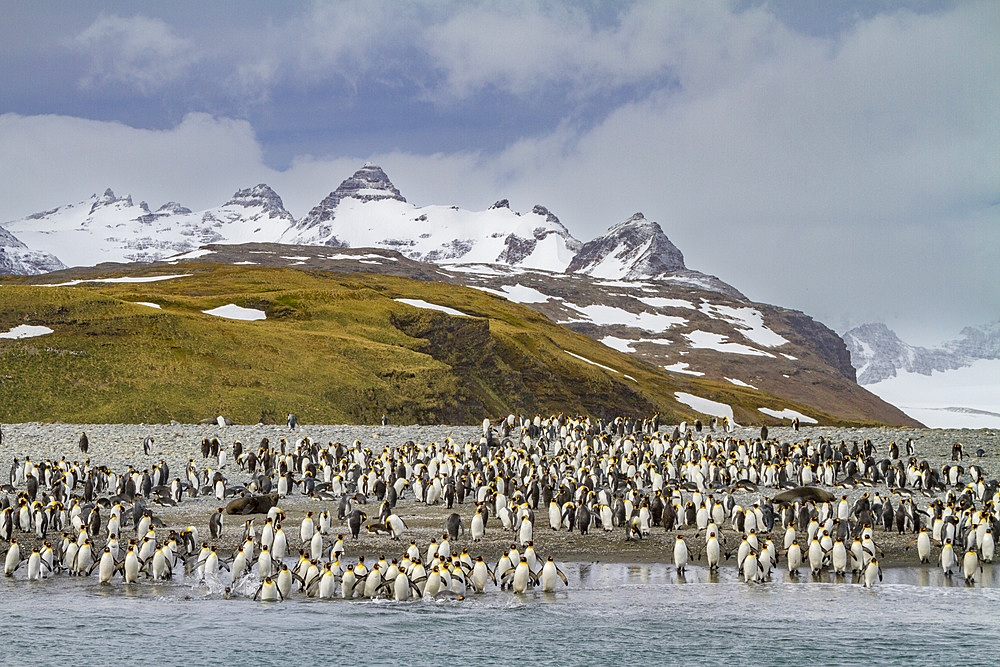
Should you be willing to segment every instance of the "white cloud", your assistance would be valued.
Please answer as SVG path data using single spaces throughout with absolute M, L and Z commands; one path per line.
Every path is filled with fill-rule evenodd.
M 432 8 L 395 4 L 320 4 L 258 36 L 242 35 L 247 48 L 232 56 L 235 85 L 264 96 L 280 81 L 300 84 L 339 77 L 349 83 L 409 75 L 428 84 L 422 94 L 447 106 L 474 103 L 476 94 L 493 88 L 523 99 L 555 87 L 578 100 L 619 90 L 621 99 L 594 121 L 568 116 L 551 131 L 525 136 L 493 154 L 472 145 L 453 153 L 415 154 L 406 150 L 361 155 L 300 155 L 282 172 L 268 167 L 249 123 L 195 114 L 169 130 L 155 131 L 65 117 L 0 116 L 0 154 L 23 157 L 0 164 L 0 220 L 83 198 L 108 186 L 156 204 L 172 198 L 194 209 L 222 203 L 235 189 L 263 181 L 275 187 L 292 213 L 300 217 L 366 159 L 381 163 L 409 201 L 483 208 L 506 196 L 516 210 L 544 203 L 583 241 L 639 210 L 661 224 L 695 268 L 718 274 L 755 298 L 800 308 L 828 320 L 967 318 L 970 322 L 1000 301 L 998 200 L 1000 165 L 1000 19 L 994 3 L 963 3 L 951 10 L 919 15 L 903 12 L 866 19 L 830 36 L 803 35 L 787 28 L 764 8 L 736 13 L 725 3 L 648 2 L 625 6 L 615 21 L 602 25 L 571 5 L 482 5 Z M 97 60 L 100 76 L 135 85 L 182 75 L 186 71 L 172 32 L 162 25 L 149 30 L 168 58 L 164 76 L 139 56 Z M 435 77 L 400 60 L 405 55 L 434 64 Z M 87 31 L 126 40 L 112 29 Z
M 261 148 L 248 122 L 189 113 L 176 127 L 165 130 L 136 129 L 123 124 L 52 115 L 38 116 L 0 115 L 0 154 L 19 158 L 0 161 L 0 201 L 4 201 L 1 219 L 8 220 L 54 206 L 79 201 L 110 186 L 119 194 L 132 193 L 136 199 L 158 205 L 166 201 L 179 201 L 192 208 L 206 208 L 223 202 L 238 188 L 257 183 L 259 178 L 268 171 L 263 165 Z
M 154 92 L 184 75 L 189 68 L 199 60 L 199 56 L 190 40 L 176 36 L 169 25 L 160 19 L 137 16 L 127 18 L 112 15 L 100 17 L 72 40 L 72 45 L 90 58 L 89 72 L 80 83 L 86 87 L 110 84 L 126 84 L 145 94 Z

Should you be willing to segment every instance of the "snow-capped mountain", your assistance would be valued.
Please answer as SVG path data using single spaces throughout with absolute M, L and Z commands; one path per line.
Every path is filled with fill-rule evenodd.
M 131 196 L 119 197 L 110 189 L 76 204 L 70 204 L 7 223 L 6 227 L 31 248 L 51 253 L 70 266 L 88 266 L 106 262 L 152 261 L 195 249 L 207 243 L 234 243 L 275 241 L 295 220 L 284 208 L 280 198 L 271 188 L 263 184 L 236 193 L 230 201 L 216 208 L 195 212 L 174 202 L 169 202 L 152 212 L 145 202 L 134 204 Z
M 696 287 L 744 298 L 736 289 L 715 277 L 686 269 L 682 252 L 667 238 L 658 223 L 646 219 L 641 212 L 637 212 L 627 220 L 612 227 L 603 235 L 583 245 L 565 271 L 571 273 L 579 273 L 603 279 L 632 281 L 641 280 L 666 280 L 689 284 Z
M 911 416 L 932 427 L 981 427 L 1000 428 L 1000 342 L 1000 321 L 980 327 L 965 327 L 959 337 L 933 349 L 908 345 L 882 323 L 865 324 L 851 329 L 843 335 L 858 375 L 858 382 L 883 399 L 898 406 Z
M 683 254 L 666 236 L 658 224 L 646 219 L 640 211 L 627 220 L 610 228 L 607 233 L 585 244 L 566 270 L 607 279 L 653 279 L 685 270 Z
M 980 327 L 967 327 L 962 330 L 959 337 L 936 348 L 914 347 L 904 342 L 883 323 L 864 324 L 847 331 L 843 336 L 858 374 L 858 383 L 864 385 L 875 384 L 894 377 L 901 373 L 914 373 L 929 376 L 936 372 L 943 372 L 969 366 L 978 360 L 1000 359 L 1000 321 Z
M 567 271 L 612 280 L 667 280 L 743 298 L 735 288 L 713 277 L 686 268 L 681 252 L 670 242 L 658 224 L 638 214 L 583 246 L 551 211 L 538 204 L 525 213 L 514 212 L 505 198 L 484 211 L 471 211 L 452 206 L 416 206 L 408 202 L 380 167 L 368 163 L 343 182 L 298 222 L 284 208 L 280 197 L 265 184 L 237 192 L 229 202 L 216 208 L 195 212 L 171 201 L 152 212 L 145 202 L 134 204 L 131 196 L 117 197 L 110 188 L 102 195 L 12 221 L 6 225 L 30 248 L 52 253 L 71 266 L 87 266 L 105 262 L 153 261 L 183 254 L 208 244 L 276 243 L 333 247 L 369 247 L 396 250 L 410 259 L 442 265 L 489 264 L 562 273 Z
M 874 384 L 896 376 L 898 372 L 916 373 L 928 375 L 935 371 L 943 371 L 955 369 L 967 364 L 969 360 L 947 349 L 931 349 L 909 345 L 903 341 L 883 323 L 867 323 L 854 328 L 845 333 L 843 337 L 851 355 L 852 362 L 858 373 L 858 382 L 863 385 Z
M 30 249 L 6 229 L 0 226 L 0 274 L 32 275 L 45 273 L 66 268 L 64 264 L 57 258 L 49 253 Z
M 284 243 L 338 247 L 368 247 L 393 249 L 412 259 L 442 264 L 453 263 L 494 263 L 556 271 L 565 269 L 581 245 L 552 213 L 540 205 L 526 214 L 514 213 L 505 199 L 484 211 L 466 211 L 453 206 L 416 206 L 407 202 L 379 166 L 368 164 L 344 182 L 279 239 Z

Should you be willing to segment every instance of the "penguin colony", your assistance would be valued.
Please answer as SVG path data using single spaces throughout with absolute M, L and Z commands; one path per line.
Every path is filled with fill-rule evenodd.
M 767 582 L 775 568 L 785 567 L 791 575 L 832 573 L 871 588 L 882 578 L 880 536 L 890 532 L 911 534 L 915 562 L 931 563 L 972 583 L 995 554 L 995 534 L 1000 525 L 1000 489 L 977 465 L 963 466 L 964 452 L 955 444 L 952 464 L 937 469 L 920 459 L 911 440 L 902 452 L 894 442 L 883 457 L 871 442 L 850 445 L 805 437 L 793 444 L 768 438 L 766 426 L 755 439 L 736 439 L 732 423 L 711 421 L 661 431 L 658 419 L 518 418 L 512 414 L 495 426 L 485 419 L 480 442 L 401 443 L 375 452 L 359 443 L 319 445 L 305 436 L 273 445 L 266 438 L 253 450 L 237 440 L 228 452 L 218 439 L 202 440 L 201 456 L 215 466 L 199 468 L 191 458 L 181 478 L 162 461 L 150 470 L 113 470 L 84 461 L 14 459 L 0 502 L 0 539 L 9 545 L 2 560 L 5 576 L 37 581 L 58 575 L 96 576 L 102 584 L 170 579 L 177 573 L 231 582 L 225 593 L 273 602 L 294 596 L 409 599 L 431 596 L 462 597 L 498 586 L 521 594 L 536 586 L 547 592 L 568 581 L 553 559 L 535 554 L 535 531 L 605 532 L 624 540 L 647 540 L 657 531 L 676 534 L 661 556 L 681 574 L 692 561 L 703 561 L 710 570 L 733 566 L 746 582 Z M 346 546 L 365 532 L 402 540 L 410 530 L 396 505 L 409 496 L 415 503 L 465 509 L 448 515 L 441 538 L 420 549 L 414 540 L 394 558 L 365 562 L 364 555 L 348 556 Z M 206 536 L 195 526 L 170 531 L 155 513 L 201 496 L 228 504 L 209 513 Z M 513 541 L 494 565 L 469 554 L 489 531 L 506 531 Z M 280 502 L 296 494 L 320 503 L 292 528 Z M 215 544 L 234 513 L 243 545 L 224 555 Z M 827 489 L 866 489 L 853 503 Z M 737 504 L 736 492 L 758 493 L 753 503 Z M 372 521 L 360 506 L 378 506 Z M 90 444 L 83 434 L 79 447 L 85 455 Z M 156 445 L 149 437 L 142 444 L 147 453 Z M 761 489 L 783 490 L 770 499 Z M 29 553 L 20 543 L 37 542 Z

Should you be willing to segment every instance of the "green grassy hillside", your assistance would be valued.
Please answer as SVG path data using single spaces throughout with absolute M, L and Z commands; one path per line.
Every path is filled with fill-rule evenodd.
M 376 423 L 384 412 L 393 423 L 472 423 L 513 411 L 648 415 L 658 410 L 669 419 L 694 418 L 699 415 L 673 398 L 676 390 L 731 404 L 740 423 L 770 422 L 756 408 L 778 404 L 808 413 L 827 423 L 845 423 L 810 408 L 703 378 L 679 379 L 554 323 L 537 312 L 477 290 L 452 285 L 380 275 L 345 275 L 303 270 L 192 263 L 177 265 L 171 273 L 191 273 L 188 277 L 145 283 L 86 283 L 70 287 L 34 287 L 29 279 L 6 279 L 0 289 L 0 333 L 20 324 L 45 325 L 55 333 L 22 340 L 0 340 L 0 421 L 144 422 L 193 421 L 222 414 L 237 422 L 278 421 L 292 411 L 305 423 Z M 266 311 L 266 321 L 226 320 L 200 312 L 229 303 Z M 456 317 L 395 302 L 405 296 L 457 309 L 474 317 Z M 164 274 L 163 269 L 139 269 L 130 275 Z M 161 309 L 135 304 L 139 301 L 157 303 Z M 567 352 L 583 357 L 614 371 L 580 360 Z

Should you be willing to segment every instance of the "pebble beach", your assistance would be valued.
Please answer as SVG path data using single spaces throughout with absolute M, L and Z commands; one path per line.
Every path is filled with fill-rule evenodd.
M 402 426 L 302 425 L 291 431 L 286 425 L 92 424 L 26 423 L 4 424 L 0 457 L 3 482 L 14 458 L 79 460 L 84 457 L 77 446 L 81 433 L 86 432 L 90 442 L 88 457 L 92 464 L 123 470 L 131 466 L 141 471 L 164 459 L 173 471 L 182 471 L 191 459 L 198 468 L 215 468 L 215 458 L 202 459 L 201 439 L 216 437 L 229 452 L 236 440 L 253 449 L 266 437 L 274 445 L 284 438 L 291 444 L 303 436 L 316 442 L 353 444 L 357 440 L 374 452 L 409 441 L 420 443 L 440 442 L 449 437 L 458 442 L 478 441 L 483 431 L 477 426 Z M 914 439 L 917 460 L 925 460 L 937 469 L 950 462 L 953 444 L 962 443 L 966 456 L 963 466 L 980 465 L 987 480 L 1000 477 L 1000 431 L 891 428 L 861 428 L 805 427 L 796 432 L 789 428 L 770 428 L 769 438 L 792 443 L 822 437 L 837 443 L 870 440 L 877 447 L 876 459 L 887 457 L 890 443 Z M 534 536 L 536 552 L 566 560 L 589 562 L 670 563 L 675 532 L 655 528 L 647 539 L 627 540 L 621 528 L 610 532 L 593 528 L 588 535 L 549 530 L 540 506 Z M 476 507 L 470 499 L 450 510 L 442 504 L 431 506 L 413 501 L 412 494 L 405 494 L 395 510 L 409 527 L 404 539 L 423 545 L 443 534 L 446 516 L 458 511 L 467 531 Z M 209 516 L 222 504 L 212 495 L 184 499 L 177 507 L 153 507 L 154 513 L 169 528 L 180 530 L 192 525 L 207 537 Z M 459 538 L 456 548 L 466 548 L 494 561 L 517 539 L 514 532 L 502 530 L 495 520 L 489 524 L 484 540 L 474 545 L 468 535 Z M 914 565 L 913 536 L 877 531 L 876 536 L 884 566 Z M 323 502 L 296 493 L 279 501 L 288 526 L 297 526 L 308 511 L 336 513 L 336 501 Z M 346 538 L 350 551 L 375 557 L 400 553 L 408 542 L 363 532 L 356 541 Z M 243 519 L 253 517 L 227 516 L 222 538 L 214 542 L 226 554 L 241 543 Z M 776 494 L 779 490 L 761 486 L 753 491 L 734 491 L 736 501 L 745 507 Z M 249 482 L 249 476 L 231 458 L 222 470 L 231 485 Z M 851 503 L 864 492 L 886 491 L 884 484 L 879 488 L 830 489 L 838 496 L 846 494 Z M 758 427 L 737 428 L 730 436 L 750 440 L 760 435 Z M 678 531 L 698 546 L 702 543 L 695 528 Z M 357 506 L 377 519 L 378 503 L 373 498 L 368 506 Z M 143 453 L 142 442 L 149 436 L 155 440 L 149 455 Z M 922 509 L 933 499 L 918 495 L 914 498 Z M 771 536 L 779 543 L 783 530 L 777 524 Z M 348 533 L 347 526 L 334 523 L 334 532 Z M 723 535 L 736 540 L 735 533 L 723 525 Z M 289 542 L 293 550 L 299 546 L 297 533 Z

